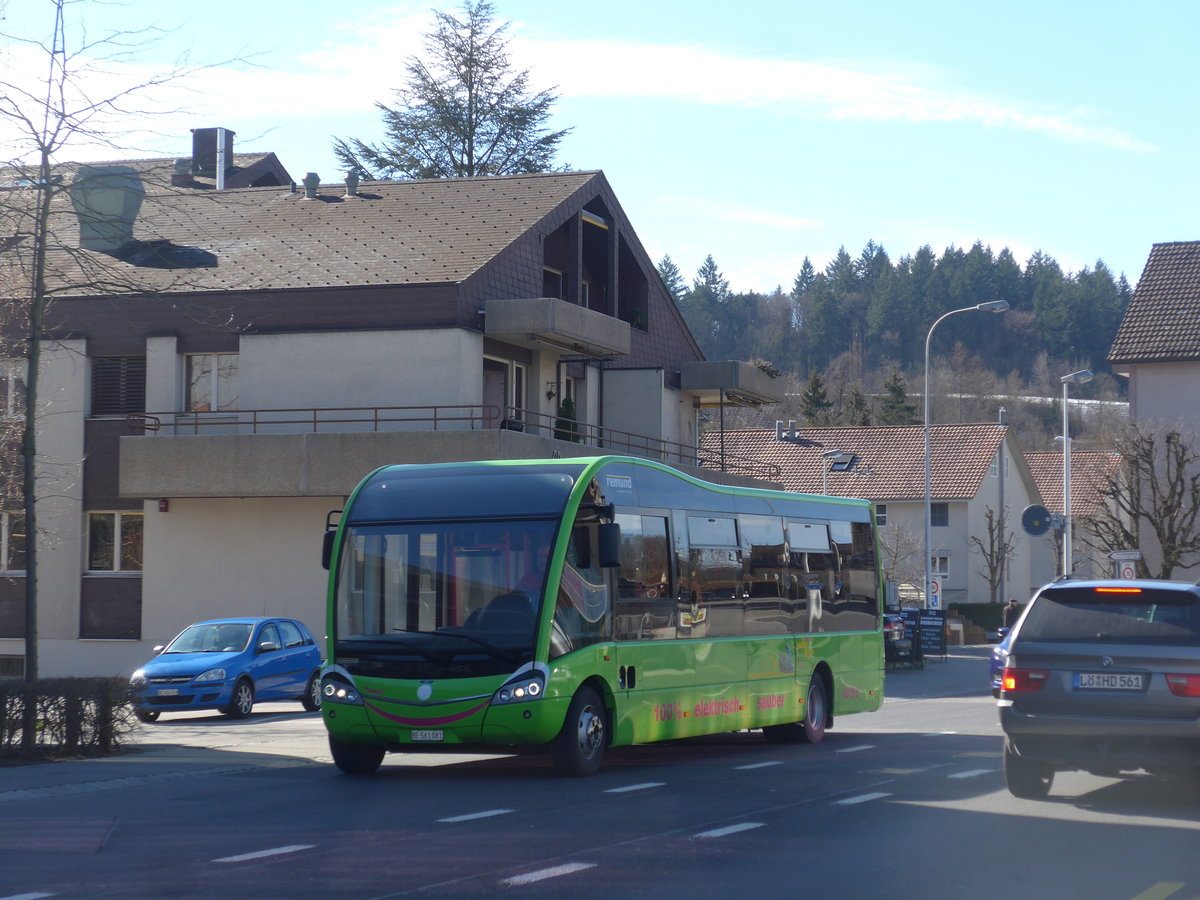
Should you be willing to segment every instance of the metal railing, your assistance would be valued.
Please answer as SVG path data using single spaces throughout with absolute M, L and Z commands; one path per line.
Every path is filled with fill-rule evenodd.
M 502 418 L 499 407 L 487 405 L 432 406 L 238 410 L 207 412 L 151 412 L 127 415 L 126 424 L 131 434 L 189 436 L 375 432 L 406 432 L 505 429 L 664 462 L 778 481 L 780 467 L 756 459 L 577 421 L 516 407 L 506 408 Z
M 132 434 L 153 433 L 169 435 L 278 434 L 463 430 L 482 430 L 495 427 L 500 418 L 498 407 L 482 405 L 333 408 L 280 408 L 274 409 L 183 412 L 151 412 L 127 415 L 126 422 Z

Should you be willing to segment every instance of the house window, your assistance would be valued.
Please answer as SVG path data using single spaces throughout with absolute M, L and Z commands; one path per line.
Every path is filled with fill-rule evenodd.
M 543 268 L 543 283 L 542 296 L 546 298 L 564 299 L 564 273 L 560 270 L 548 266 Z
M 90 512 L 88 516 L 88 563 L 87 568 L 89 572 L 138 572 L 142 571 L 143 545 L 143 514 L 139 512 Z
M 0 569 L 11 572 L 21 572 L 25 571 L 26 541 L 25 519 L 23 513 L 5 512 L 0 514 Z
M 876 524 L 879 528 L 887 525 L 887 521 L 888 513 L 886 504 L 876 504 L 875 511 Z
M 144 356 L 130 357 L 94 357 L 92 362 L 91 411 L 92 417 L 138 414 L 145 412 L 146 361 Z
M 999 455 L 993 458 L 990 469 L 990 477 L 995 478 L 999 477 L 1000 465 Z
M 187 356 L 187 390 L 186 405 L 189 412 L 206 412 L 236 410 L 238 406 L 237 378 L 238 374 L 238 354 L 233 353 L 217 354 L 196 354 Z
M 931 503 L 930 510 L 930 526 L 943 527 L 949 526 L 949 508 L 947 503 Z
M 26 362 L 22 359 L 2 359 L 0 363 L 0 418 L 9 419 L 22 418 L 24 410 Z
M 933 555 L 931 558 L 931 573 L 935 576 L 939 576 L 944 579 L 949 577 L 950 573 L 949 564 L 949 557 L 945 555 Z

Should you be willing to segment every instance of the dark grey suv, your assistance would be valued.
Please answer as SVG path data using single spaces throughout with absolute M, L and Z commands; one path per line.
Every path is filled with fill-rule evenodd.
M 1157 773 L 1200 775 L 1200 585 L 1185 583 L 1146 580 L 1140 581 L 1062 581 L 1041 588 L 1013 633 L 1002 678 L 999 707 L 1005 737 L 1004 768 L 1007 787 L 1014 796 L 1037 799 L 1047 796 L 1056 770 L 1084 770 L 1109 777 L 1142 769 Z

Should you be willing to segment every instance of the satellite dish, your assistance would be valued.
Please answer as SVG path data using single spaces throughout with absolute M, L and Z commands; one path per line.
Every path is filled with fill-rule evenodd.
M 1051 523 L 1051 514 L 1044 506 L 1035 504 L 1026 507 L 1021 516 L 1021 524 L 1026 533 L 1033 536 L 1039 536 L 1044 534 L 1049 530 Z

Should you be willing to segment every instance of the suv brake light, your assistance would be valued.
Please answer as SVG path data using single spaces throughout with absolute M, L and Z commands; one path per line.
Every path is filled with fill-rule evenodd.
M 1200 675 L 1190 674 L 1166 674 L 1165 678 L 1172 693 L 1177 696 L 1184 697 L 1200 697 Z
M 1045 670 L 1013 668 L 1004 668 L 1002 678 L 1002 690 L 1010 692 L 1033 691 L 1041 690 L 1045 685 L 1049 677 L 1049 671 Z

